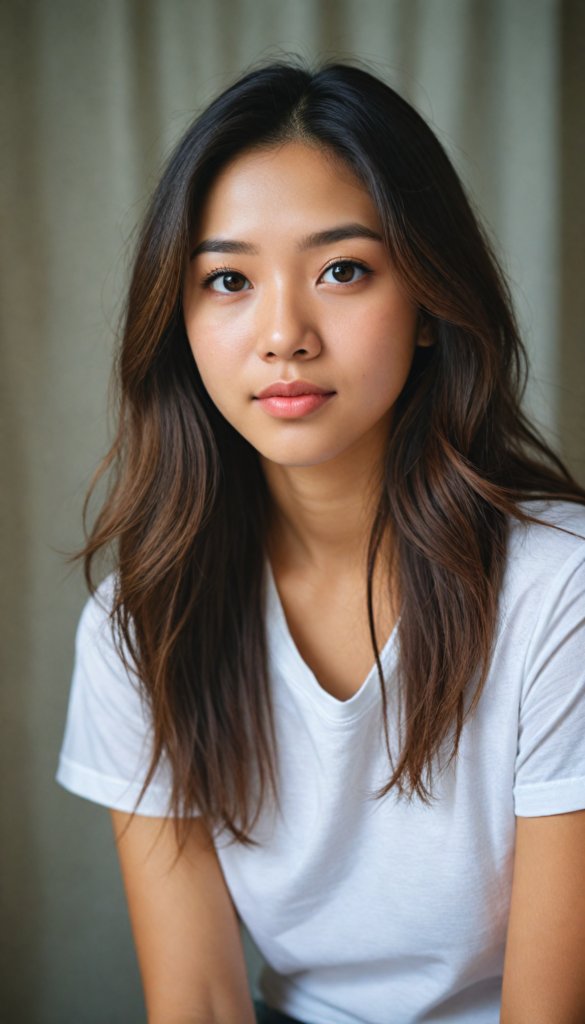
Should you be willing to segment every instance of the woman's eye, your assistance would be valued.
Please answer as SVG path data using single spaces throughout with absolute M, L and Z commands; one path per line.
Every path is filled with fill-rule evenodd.
M 355 262 L 339 262 L 330 266 L 324 273 L 322 279 L 326 283 L 351 283 L 361 278 L 368 272 L 366 268 Z
M 217 292 L 224 293 L 234 293 L 249 289 L 251 286 L 249 280 L 241 273 L 229 271 L 217 275 L 210 281 L 208 287 Z

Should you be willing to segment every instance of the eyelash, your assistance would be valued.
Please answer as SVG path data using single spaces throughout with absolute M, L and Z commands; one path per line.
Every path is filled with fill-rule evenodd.
M 217 278 L 227 273 L 237 273 L 234 269 L 226 266 L 222 266 L 211 271 L 202 279 L 201 284 L 203 288 L 207 287 Z
M 357 259 L 347 258 L 337 258 L 329 262 L 320 275 L 321 278 L 331 267 L 339 265 L 349 265 L 357 267 L 367 275 L 373 274 L 373 270 L 361 261 Z
M 349 264 L 357 267 L 362 270 L 365 274 L 372 274 L 373 270 L 365 265 L 362 261 L 356 259 L 342 258 L 338 258 L 330 261 L 321 273 L 320 278 L 333 266 L 344 264 Z M 232 267 L 222 266 L 211 271 L 202 279 L 201 286 L 206 289 L 211 285 L 213 281 L 225 274 L 230 273 L 241 273 Z

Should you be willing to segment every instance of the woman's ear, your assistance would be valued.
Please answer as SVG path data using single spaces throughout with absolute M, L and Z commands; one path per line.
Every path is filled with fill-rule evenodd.
M 435 334 L 430 322 L 419 312 L 416 339 L 416 345 L 422 347 L 430 347 L 435 344 L 436 339 Z

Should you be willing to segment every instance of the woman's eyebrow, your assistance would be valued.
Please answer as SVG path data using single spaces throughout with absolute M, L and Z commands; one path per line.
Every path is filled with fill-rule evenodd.
M 357 223 L 351 223 L 334 228 L 328 229 L 306 236 L 300 243 L 299 248 L 302 251 L 354 238 L 366 238 L 382 242 L 383 240 L 380 234 L 364 225 Z
M 193 251 L 190 256 L 190 260 L 202 253 L 224 253 L 253 255 L 257 254 L 258 250 L 255 246 L 248 242 L 218 238 L 209 238 L 203 240 Z
M 358 223 L 350 223 L 311 234 L 305 237 L 299 244 L 299 250 L 303 251 L 354 238 L 367 238 L 381 242 L 382 238 L 379 234 L 366 226 Z M 203 253 L 226 253 L 240 255 L 258 255 L 258 248 L 249 242 L 211 237 L 204 240 L 194 249 L 190 256 L 190 260 Z

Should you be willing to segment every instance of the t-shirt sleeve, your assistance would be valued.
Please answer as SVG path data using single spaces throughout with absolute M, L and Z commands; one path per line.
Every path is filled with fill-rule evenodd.
M 542 605 L 527 652 L 520 712 L 514 795 L 516 815 L 524 817 L 543 816 L 585 809 L 585 546 L 581 545 L 559 571 Z
M 151 727 L 148 709 L 141 696 L 136 678 L 127 669 L 116 648 L 108 609 L 111 605 L 113 583 L 110 577 L 88 602 L 81 616 L 76 639 L 76 654 L 66 727 L 56 781 L 72 792 L 113 809 L 149 816 L 164 816 L 169 812 L 170 776 L 168 765 L 162 764 L 140 800 L 140 794 L 149 769 L 151 749 Z

